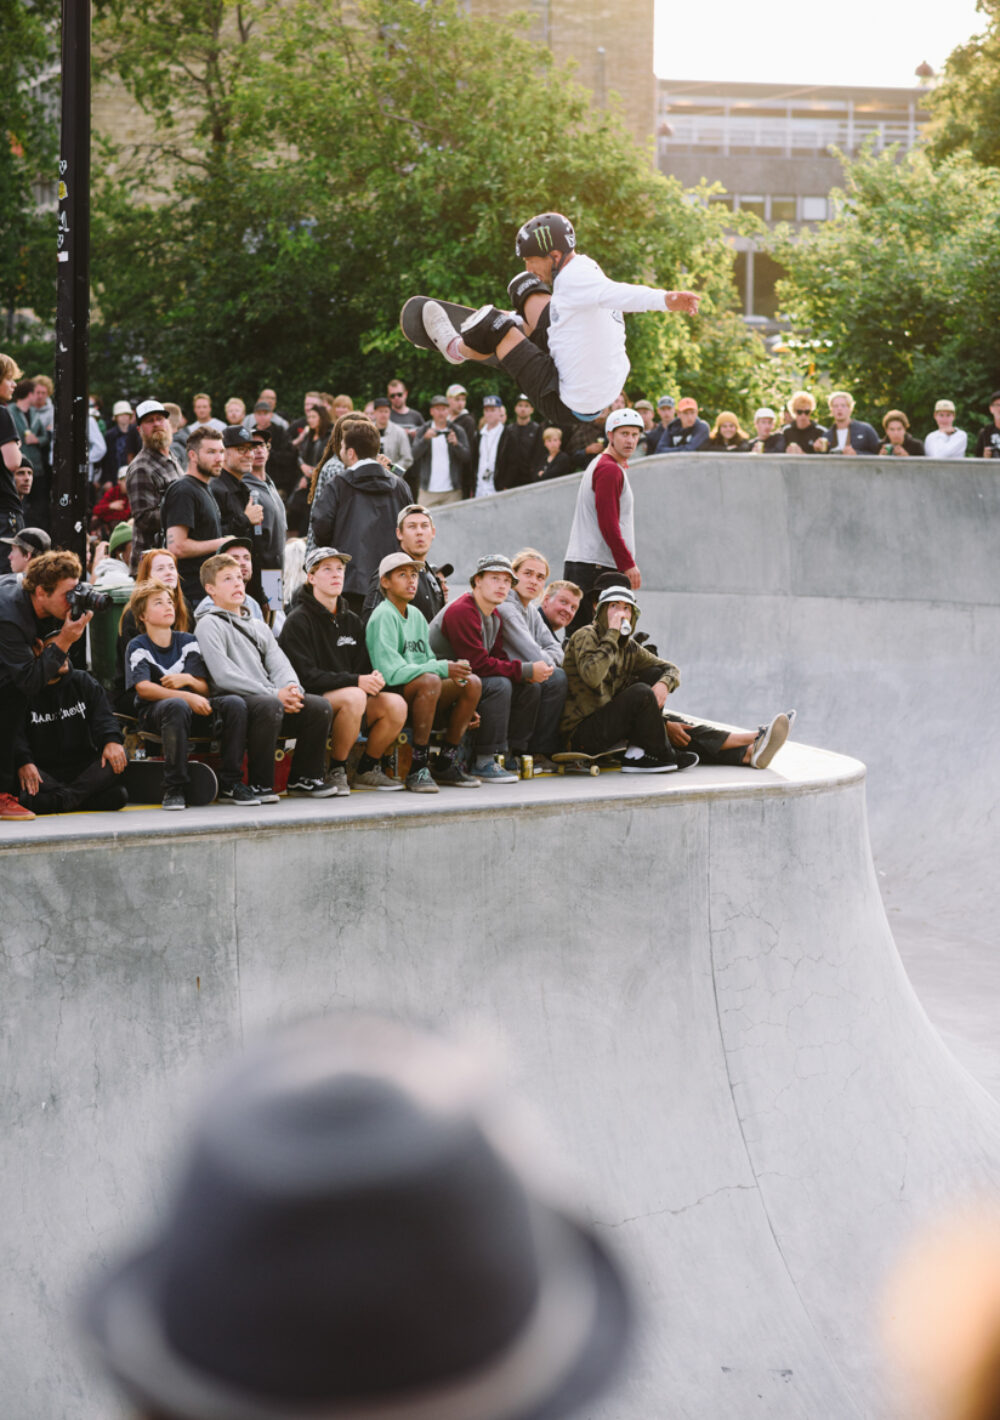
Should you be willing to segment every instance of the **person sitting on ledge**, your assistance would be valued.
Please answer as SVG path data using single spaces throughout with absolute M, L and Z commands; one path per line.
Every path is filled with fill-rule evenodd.
M 458 761 L 458 750 L 466 730 L 478 719 L 476 712 L 482 690 L 480 678 L 472 673 L 467 660 L 435 659 L 430 652 L 427 621 L 412 604 L 416 596 L 421 565 L 402 551 L 383 557 L 378 569 L 385 598 L 373 611 L 366 629 L 366 643 L 372 667 L 381 673 L 387 687 L 402 694 L 411 710 L 413 739 L 413 761 L 404 785 L 412 792 L 436 793 L 440 784 L 457 787 L 479 787 L 481 780 L 465 773 Z M 429 763 L 430 736 L 438 711 L 451 706 L 445 742 L 432 768 Z
M 381 762 L 396 742 L 407 716 L 407 704 L 401 695 L 386 690 L 382 673 L 371 668 L 362 621 L 346 606 L 341 597 L 349 555 L 331 547 L 315 548 L 305 560 L 306 581 L 279 635 L 279 643 L 294 667 L 306 691 L 325 697 L 333 711 L 330 767 L 330 779 L 349 790 L 346 761 L 366 722 L 368 739 L 352 783 L 355 789 L 391 791 L 404 789 L 403 782 L 386 774 Z
M 881 451 L 883 455 L 909 457 L 924 456 L 925 451 L 924 443 L 909 434 L 910 422 L 903 410 L 888 410 L 882 421 L 885 438 Z
M 72 668 L 65 656 L 52 678 L 29 699 L 21 726 L 14 740 L 14 758 L 20 784 L 20 803 L 35 815 L 78 811 L 117 811 L 124 807 L 129 797 L 120 777 L 127 764 L 121 732 L 104 689 L 89 673 Z M 57 644 L 57 632 L 35 644 L 35 653 L 40 659 L 47 645 Z
M 342 792 L 325 774 L 324 762 L 333 709 L 323 697 L 305 693 L 294 670 L 267 624 L 252 619 L 244 607 L 246 592 L 240 567 L 232 556 L 217 553 L 202 565 L 199 577 L 213 604 L 197 613 L 196 637 L 211 680 L 218 692 L 239 694 L 246 701 L 248 713 L 247 749 L 250 789 L 262 805 L 280 801 L 274 789 L 274 761 L 279 732 L 296 738 L 292 777 L 288 784 L 288 793 L 322 799 Z
M 755 454 L 779 454 L 785 452 L 786 442 L 784 430 L 775 430 L 777 419 L 775 411 L 769 407 L 760 407 L 754 415 L 755 434 L 750 438 L 749 451 Z
M 547 586 L 541 596 L 539 610 L 543 620 L 557 642 L 564 647 L 567 636 L 566 629 L 574 619 L 579 608 L 583 593 L 579 585 L 564 579 L 555 579 Z
M 827 399 L 833 422 L 826 432 L 830 453 L 849 456 L 876 455 L 880 452 L 880 442 L 876 430 L 868 423 L 852 418 L 855 402 L 852 396 L 844 391 L 834 391 Z
M 725 410 L 718 414 L 710 432 L 709 440 L 703 446 L 704 452 L 747 452 L 750 448 L 749 437 L 740 425 L 737 415 L 731 411 Z
M 137 585 L 127 605 L 138 631 L 125 650 L 125 687 L 136 695 L 139 727 L 161 736 L 165 765 L 162 807 L 169 811 L 186 809 L 186 791 L 190 776 L 188 767 L 189 737 L 198 717 L 203 735 L 212 733 L 214 717 L 219 716 L 222 765 L 219 776 L 219 800 L 247 807 L 261 802 L 241 780 L 247 733 L 247 705 L 239 694 L 222 694 L 210 698 L 207 669 L 194 634 L 175 629 L 177 610 L 174 591 L 164 583 L 149 581 Z
M 448 600 L 448 586 L 443 572 L 451 570 L 450 565 L 442 571 L 437 571 L 426 561 L 436 533 L 432 512 L 421 504 L 409 504 L 399 512 L 396 522 L 396 537 L 401 551 L 407 554 L 418 567 L 418 586 L 416 596 L 411 604 L 429 624 Z M 372 574 L 361 618 L 366 624 L 374 609 L 385 599 L 377 567 Z
M 816 398 L 806 391 L 797 391 L 791 397 L 788 403 L 792 418 L 792 422 L 784 426 L 781 432 L 785 440 L 785 452 L 793 455 L 826 453 L 829 447 L 826 430 L 814 420 Z
M 628 773 L 664 773 L 692 767 L 700 761 L 765 769 L 786 740 L 795 712 L 781 713 L 756 731 L 726 730 L 666 712 L 667 697 L 681 683 L 677 666 L 656 656 L 636 640 L 635 629 L 640 612 L 634 593 L 628 586 L 607 586 L 599 595 L 593 624 L 577 631 L 568 642 L 564 663 L 569 689 L 561 727 L 571 748 L 593 756 L 624 742 L 630 746 L 621 768 Z

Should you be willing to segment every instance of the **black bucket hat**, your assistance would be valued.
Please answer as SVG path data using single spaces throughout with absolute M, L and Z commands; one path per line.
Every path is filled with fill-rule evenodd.
M 105 1365 L 139 1406 L 183 1420 L 554 1420 L 602 1390 L 624 1350 L 632 1318 L 621 1273 L 595 1232 L 528 1183 L 507 1142 L 512 1111 L 472 1059 L 446 1042 L 380 1019 L 351 1017 L 309 1022 L 283 1031 L 239 1062 L 214 1089 L 199 1116 L 179 1188 L 158 1237 L 93 1286 L 84 1303 L 84 1324 Z

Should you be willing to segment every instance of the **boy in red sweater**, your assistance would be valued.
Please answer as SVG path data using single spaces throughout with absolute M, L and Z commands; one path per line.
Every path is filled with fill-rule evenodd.
M 476 740 L 476 755 L 472 772 L 485 783 L 515 782 L 518 775 L 509 759 L 528 753 L 549 756 L 558 746 L 558 725 L 566 695 L 566 678 L 546 661 L 524 662 L 507 658 L 503 644 L 502 623 L 497 610 L 518 580 L 508 558 L 494 554 L 480 559 L 470 580 L 472 590 L 443 608 L 430 626 L 431 648 L 438 654 L 465 658 L 484 686 L 479 704 L 480 724 Z M 506 769 L 495 762 L 498 752 L 508 756 Z

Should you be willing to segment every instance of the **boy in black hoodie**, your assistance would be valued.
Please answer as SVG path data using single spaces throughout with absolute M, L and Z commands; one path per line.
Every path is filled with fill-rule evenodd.
M 383 676 L 371 668 L 361 619 L 346 606 L 342 593 L 349 556 L 333 547 L 317 547 L 305 561 L 306 581 L 279 635 L 279 643 L 297 673 L 306 692 L 324 696 L 334 709 L 331 739 L 330 777 L 347 791 L 346 761 L 363 725 L 367 720 L 367 744 L 353 781 L 354 789 L 403 790 L 403 782 L 386 774 L 380 762 L 397 740 L 406 720 L 407 704 L 401 695 L 386 690 Z
M 22 804 L 36 814 L 70 812 L 76 810 L 120 810 L 127 803 L 127 791 L 119 778 L 127 763 L 120 729 L 104 690 L 96 680 L 84 671 L 71 669 L 68 659 L 64 659 L 55 677 L 28 701 L 24 719 L 14 742 L 14 759 L 20 783 Z M 46 643 L 38 641 L 35 652 L 40 657 Z

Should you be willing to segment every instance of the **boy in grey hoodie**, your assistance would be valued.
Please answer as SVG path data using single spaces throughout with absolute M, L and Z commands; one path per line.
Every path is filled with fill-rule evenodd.
M 288 784 L 288 794 L 320 798 L 339 794 L 338 786 L 325 775 L 325 754 L 333 710 L 325 697 L 305 694 L 290 663 L 266 623 L 253 620 L 245 610 L 246 593 L 240 568 L 234 557 L 222 554 L 209 558 L 200 569 L 201 581 L 213 604 L 197 612 L 196 637 L 213 685 L 219 692 L 240 694 L 248 704 L 247 746 L 250 788 L 263 804 L 279 801 L 274 788 L 274 757 L 279 732 L 296 739 L 293 775 Z

